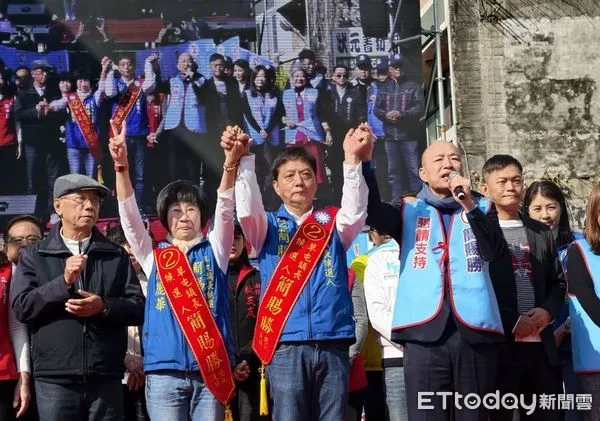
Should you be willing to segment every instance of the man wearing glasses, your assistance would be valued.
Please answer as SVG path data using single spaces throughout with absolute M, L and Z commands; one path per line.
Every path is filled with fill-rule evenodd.
M 23 250 L 14 278 L 11 305 L 17 319 L 27 324 L 31 337 L 32 364 L 38 412 L 41 421 L 91 419 L 103 421 L 122 421 L 122 404 L 121 381 L 124 373 L 123 360 L 127 343 L 126 327 L 143 323 L 144 299 L 139 282 L 125 250 L 107 240 L 96 227 L 101 201 L 110 191 L 91 178 L 81 174 L 70 174 L 59 178 L 54 185 L 54 208 L 60 219 L 45 239 Z
M 26 246 L 39 242 L 42 237 L 42 228 L 38 220 L 34 216 L 24 215 L 11 219 L 5 229 L 5 242 L 4 251 L 9 259 L 8 263 L 0 266 L 0 420 L 13 420 L 23 415 L 27 411 L 30 401 L 30 371 L 29 346 L 27 326 L 16 320 L 9 301 L 11 281 L 22 250 Z
M 330 94 L 327 98 L 330 102 L 327 108 L 330 112 L 330 119 L 329 123 L 332 131 L 333 141 L 327 152 L 327 166 L 331 171 L 331 180 L 334 200 L 333 203 L 340 203 L 343 180 L 343 167 L 338 164 L 344 160 L 343 142 L 346 134 L 351 128 L 356 127 L 367 120 L 367 107 L 359 88 L 352 86 L 349 82 L 350 71 L 346 66 L 340 65 L 334 66 L 333 81 L 329 88 Z

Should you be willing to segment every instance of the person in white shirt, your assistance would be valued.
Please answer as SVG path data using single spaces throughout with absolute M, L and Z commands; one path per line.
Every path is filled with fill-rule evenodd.
M 400 248 L 397 242 L 390 236 L 388 227 L 398 221 L 393 218 L 381 218 L 374 222 L 370 227 L 369 237 L 375 246 L 369 253 L 364 276 L 364 286 L 370 323 L 378 334 L 380 343 L 382 347 L 382 363 L 384 370 L 385 397 L 390 421 L 406 421 L 408 418 L 404 377 L 403 356 L 403 347 L 391 341 L 391 328 L 400 269 Z

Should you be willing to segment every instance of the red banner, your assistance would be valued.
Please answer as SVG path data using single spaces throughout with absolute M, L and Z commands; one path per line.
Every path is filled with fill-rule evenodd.
M 268 285 L 259 307 L 253 342 L 253 348 L 263 364 L 268 365 L 272 359 L 286 322 L 303 289 L 325 250 L 335 226 L 335 219 L 338 209 L 331 208 L 313 212 L 298 229 L 280 260 Z
M 155 260 L 158 274 L 163 286 L 171 308 L 174 313 L 199 366 L 203 378 L 208 388 L 218 401 L 226 405 L 234 394 L 235 386 L 230 361 L 225 343 L 208 305 L 185 254 L 176 247 L 172 246 L 167 248 L 155 250 Z
M 69 108 L 74 119 L 81 131 L 91 153 L 95 160 L 100 164 L 102 161 L 102 151 L 99 142 L 99 138 L 92 120 L 90 116 L 87 112 L 83 103 L 77 93 L 70 93 L 67 97 Z
M 123 123 L 139 97 L 141 90 L 141 83 L 137 80 L 130 84 L 127 90 L 122 97 L 119 102 L 117 107 L 114 112 L 111 118 L 118 130 L 120 130 Z M 111 127 L 109 136 L 113 137 L 112 129 Z

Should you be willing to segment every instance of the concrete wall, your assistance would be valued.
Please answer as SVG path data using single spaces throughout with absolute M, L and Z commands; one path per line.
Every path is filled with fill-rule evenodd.
M 458 118 L 458 136 L 466 151 L 471 170 L 478 174 L 486 158 L 496 153 L 509 153 L 518 158 L 525 167 L 527 181 L 531 182 L 543 177 L 557 181 L 567 192 L 575 220 L 581 225 L 586 198 L 591 187 L 598 179 L 600 131 L 600 96 L 596 90 L 600 81 L 600 54 L 597 49 L 600 44 L 600 6 L 594 2 L 586 3 L 579 0 L 580 10 L 567 9 L 561 0 L 539 2 L 539 7 L 532 8 L 530 0 L 513 0 L 503 4 L 510 17 L 493 24 L 480 22 L 478 16 L 490 12 L 479 8 L 481 3 L 463 0 L 451 0 L 454 68 Z

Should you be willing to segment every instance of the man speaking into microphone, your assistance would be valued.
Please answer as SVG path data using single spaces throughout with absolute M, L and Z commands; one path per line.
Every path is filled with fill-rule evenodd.
M 369 191 L 368 221 L 382 218 L 382 209 L 391 207 L 401 221 L 399 230 L 391 234 L 400 245 L 400 273 L 392 321 L 392 340 L 405 346 L 403 361 L 409 416 L 409 420 L 446 421 L 453 419 L 464 421 L 481 421 L 489 419 L 485 407 L 461 400 L 459 395 L 477 394 L 480 398 L 494 390 L 499 343 L 505 341 L 502 315 L 505 311 L 503 301 L 512 302 L 501 298 L 506 294 L 489 280 L 488 263 L 507 253 L 507 246 L 502 234 L 494 205 L 479 194 L 471 191 L 470 180 L 462 176 L 463 165 L 459 150 L 450 142 L 440 141 L 428 147 L 423 154 L 419 175 L 423 185 L 416 198 L 405 198 L 402 202 L 391 204 L 381 202 L 373 172 L 367 162 L 363 167 Z M 445 400 L 439 392 L 447 395 Z

